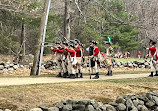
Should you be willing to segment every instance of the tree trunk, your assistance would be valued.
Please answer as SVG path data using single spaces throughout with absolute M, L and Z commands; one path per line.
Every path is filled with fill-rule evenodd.
M 40 46 L 38 45 L 41 45 L 43 35 L 45 23 L 46 17 L 47 8 L 49 3 L 49 0 L 45 0 L 44 8 L 42 16 L 40 25 L 39 36 L 38 35 L 36 46 L 37 46 L 35 50 L 34 56 L 33 67 L 31 69 L 30 75 L 37 75 L 38 71 L 39 60 L 40 52 Z
M 64 35 L 69 41 L 70 39 L 70 30 L 71 32 L 70 27 L 70 17 L 71 9 L 70 8 L 71 0 L 65 0 L 65 12 L 64 25 Z
M 21 42 L 22 48 L 21 52 L 19 56 L 19 60 L 20 58 L 19 62 L 24 62 L 25 60 L 25 25 L 26 24 L 22 23 L 21 28 Z

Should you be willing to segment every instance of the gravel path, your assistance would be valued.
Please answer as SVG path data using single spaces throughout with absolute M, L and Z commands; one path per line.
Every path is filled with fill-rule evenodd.
M 89 76 L 84 76 L 84 78 L 80 79 L 82 78 L 74 79 L 63 78 L 49 77 L 41 77 L 33 78 L 29 77 L 25 78 L 0 78 L 0 86 L 5 86 L 20 85 L 24 85 L 39 84 L 54 83 L 72 82 L 83 81 L 93 81 L 93 79 L 89 79 Z M 121 74 L 123 75 L 119 75 L 109 76 L 111 77 L 107 76 L 101 75 L 99 79 L 98 78 L 98 82 L 100 80 L 117 79 L 132 78 L 137 78 L 146 77 L 149 75 L 147 74 Z

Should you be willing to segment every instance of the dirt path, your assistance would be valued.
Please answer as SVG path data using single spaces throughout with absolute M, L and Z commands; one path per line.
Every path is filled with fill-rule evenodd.
M 89 77 L 90 76 L 83 76 L 85 77 L 81 79 L 81 78 L 75 79 L 61 78 L 51 77 L 47 77 L 31 78 L 27 77 L 29 78 L 0 78 L 0 86 L 6 86 L 19 85 L 23 85 L 38 84 L 54 83 L 72 82 L 81 81 L 92 81 L 93 79 L 90 80 Z M 115 75 L 110 77 L 102 75 L 100 77 L 98 80 L 102 80 L 115 79 L 133 78 L 147 77 L 149 75 L 147 74 L 124 74 L 120 75 Z

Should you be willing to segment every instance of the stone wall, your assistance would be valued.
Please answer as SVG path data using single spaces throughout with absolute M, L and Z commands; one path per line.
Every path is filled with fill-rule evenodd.
M 94 100 L 64 100 L 55 104 L 55 105 L 49 108 L 44 105 L 40 105 L 39 108 L 34 108 L 29 111 L 158 111 L 158 94 L 151 92 L 148 93 L 139 95 L 130 94 L 124 95 L 122 98 L 121 96 L 117 97 L 115 101 L 113 102 L 109 102 L 108 104 L 104 104 L 100 102 L 98 102 Z

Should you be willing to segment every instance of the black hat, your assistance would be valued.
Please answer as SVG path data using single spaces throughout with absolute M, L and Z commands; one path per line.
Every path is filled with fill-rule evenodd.
M 79 45 L 80 41 L 77 39 L 73 40 L 76 41 Z
M 150 40 L 149 44 L 150 42 L 153 46 L 154 45 L 158 42 L 156 42 L 150 39 Z
M 81 43 L 79 44 L 82 48 L 83 47 L 86 45 Z
M 60 46 L 60 42 L 56 42 L 55 44 L 59 44 Z
M 93 42 L 95 40 L 90 40 L 89 43 Z
M 74 40 L 71 40 L 68 42 L 73 43 L 74 43 Z
M 97 42 L 93 40 L 92 43 L 96 45 L 97 45 Z
M 66 42 L 61 43 L 66 46 L 68 46 L 68 43 Z
M 70 44 L 70 47 L 76 48 L 75 47 L 73 44 Z
M 111 45 L 111 43 L 109 42 L 105 42 L 105 44 Z

